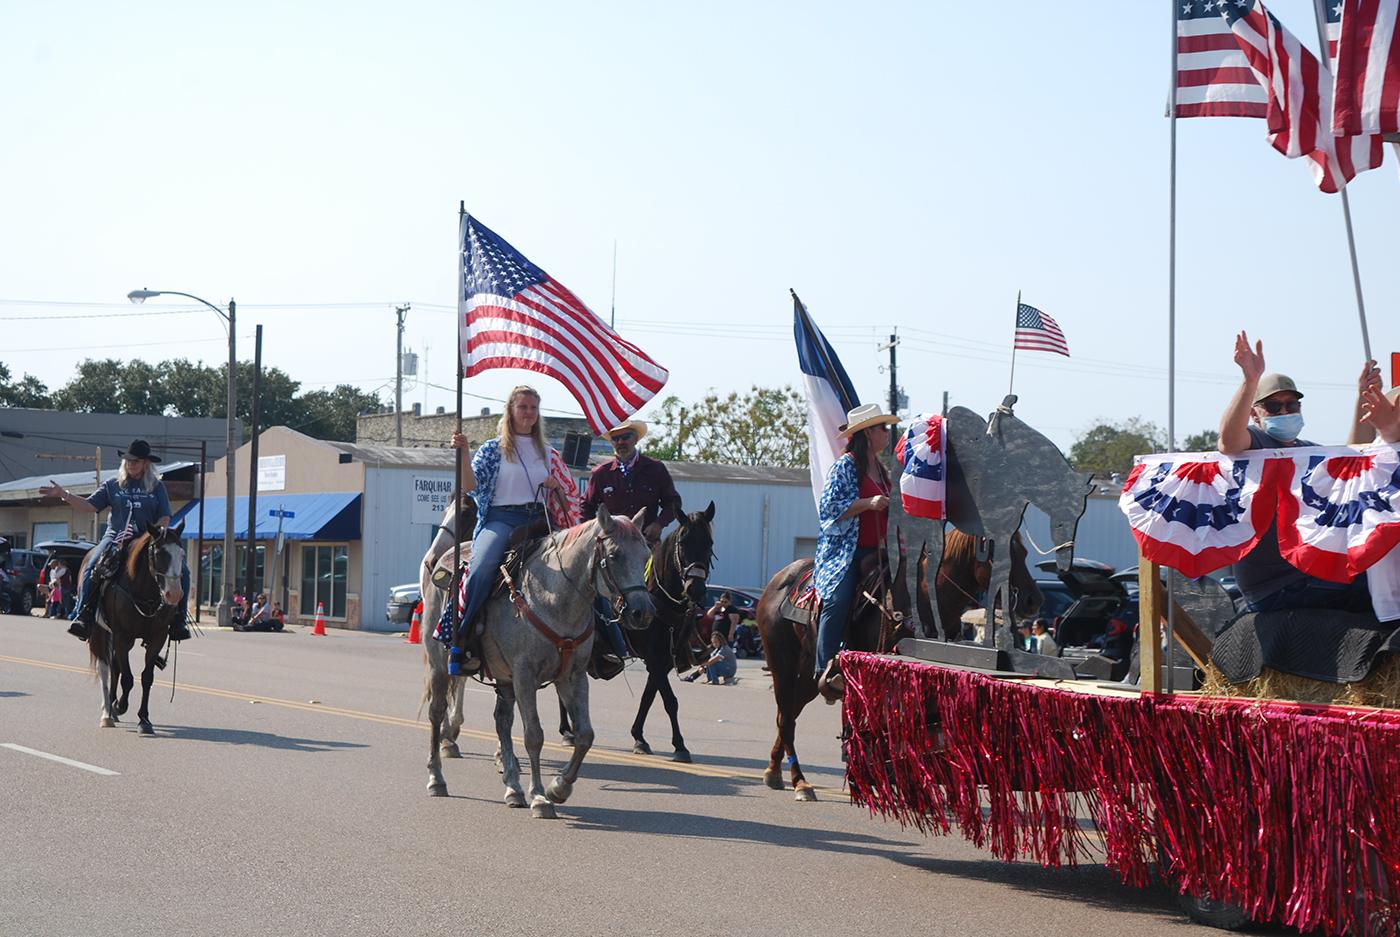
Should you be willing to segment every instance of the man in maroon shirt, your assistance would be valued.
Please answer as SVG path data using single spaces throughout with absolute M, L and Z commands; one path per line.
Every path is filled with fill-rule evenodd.
M 595 518 L 599 504 L 605 505 L 613 516 L 633 517 L 640 510 L 646 510 L 643 533 L 654 548 L 663 530 L 675 519 L 680 500 L 668 471 L 663 463 L 641 454 L 636 447 L 646 433 L 646 424 L 638 420 L 631 420 L 608 431 L 605 435 L 613 445 L 615 457 L 595 467 L 592 471 L 582 503 L 582 515 L 585 520 Z

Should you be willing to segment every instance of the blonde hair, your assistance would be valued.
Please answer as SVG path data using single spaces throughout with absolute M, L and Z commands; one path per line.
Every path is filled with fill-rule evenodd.
M 141 478 L 142 486 L 146 492 L 153 492 L 161 479 L 155 468 L 155 464 L 147 461 L 147 467 Z M 127 487 L 131 478 L 127 471 L 125 458 L 123 458 L 118 471 L 117 479 L 119 487 Z
M 512 389 L 506 401 L 505 407 L 498 426 L 498 436 L 500 447 L 504 457 L 511 462 L 515 462 L 515 435 L 512 430 L 512 413 L 513 405 L 519 397 L 526 396 L 533 397 L 538 405 L 541 399 L 538 391 L 527 385 L 518 385 Z M 531 434 L 537 446 L 541 458 L 547 458 L 548 449 L 545 437 L 543 415 L 538 415 Z

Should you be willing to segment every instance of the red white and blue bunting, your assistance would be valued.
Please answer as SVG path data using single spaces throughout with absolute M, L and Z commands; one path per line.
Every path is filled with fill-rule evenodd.
M 903 467 L 900 485 L 902 504 L 906 513 L 911 516 L 940 520 L 945 517 L 946 479 L 946 437 L 941 416 L 924 414 L 914 418 L 905 434 L 897 444 L 896 453 Z
M 1400 447 L 1379 444 L 1360 451 L 1346 447 L 1309 447 L 1252 451 L 1232 457 L 1212 452 L 1138 456 L 1119 500 L 1144 557 L 1194 578 L 1232 564 L 1248 554 L 1276 519 L 1281 556 L 1301 571 L 1321 579 L 1345 583 L 1374 564 L 1400 543 Z

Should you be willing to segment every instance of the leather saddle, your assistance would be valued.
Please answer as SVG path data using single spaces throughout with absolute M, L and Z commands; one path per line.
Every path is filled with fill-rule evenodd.
M 815 567 L 800 577 L 783 596 L 779 614 L 801 627 L 814 626 L 819 613 L 820 602 L 816 595 L 814 581 Z M 869 603 L 865 595 L 878 595 L 884 586 L 878 556 L 873 554 L 863 558 L 856 593 L 852 607 L 852 618 L 858 609 Z

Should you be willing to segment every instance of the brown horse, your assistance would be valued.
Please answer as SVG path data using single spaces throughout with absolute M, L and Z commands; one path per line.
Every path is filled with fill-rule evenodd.
M 144 643 L 144 664 L 141 674 L 141 698 L 138 713 L 139 734 L 152 737 L 155 731 L 149 719 L 148 702 L 156 667 L 165 665 L 160 653 L 166 642 L 171 621 L 185 597 L 180 583 L 185 556 L 181 543 L 183 522 L 167 530 L 153 526 L 130 542 L 116 575 L 105 585 L 97 605 L 97 626 L 92 628 L 88 641 L 91 663 L 99 676 L 103 694 L 101 727 L 113 727 L 127 711 L 134 679 L 129 660 L 129 654 L 138 639 Z M 84 563 L 94 561 L 95 549 Z
M 950 526 L 945 537 L 943 556 L 934 581 L 933 592 L 937 600 L 938 615 L 937 622 L 941 623 L 943 641 L 961 640 L 961 615 L 970 609 L 981 607 L 990 579 L 991 563 L 977 558 L 978 539 Z M 1027 552 L 1018 532 L 1011 539 L 1012 566 L 1011 570 L 1012 606 L 1017 619 L 1028 619 L 1039 610 L 1043 597 L 1026 565 Z M 925 636 L 936 636 L 937 625 L 934 618 L 927 573 L 927 547 L 926 543 L 918 560 L 917 591 L 917 607 Z
M 817 620 L 815 614 L 807 624 L 787 619 L 782 612 L 784 598 L 813 571 L 814 560 L 806 557 L 790 564 L 771 578 L 756 607 L 756 618 L 762 639 L 777 706 L 777 735 L 764 776 L 765 784 L 776 790 L 785 789 L 779 760 L 786 754 L 793 788 L 799 801 L 816 801 L 815 789 L 806 781 L 794 748 L 795 724 L 802 710 L 818 693 L 815 665 Z M 846 633 L 845 648 L 852 650 L 889 652 L 899 640 L 912 634 L 907 625 L 911 604 L 905 576 L 907 553 L 902 533 L 897 533 L 900 559 L 891 579 L 887 564 L 880 561 L 869 575 L 862 576 Z

